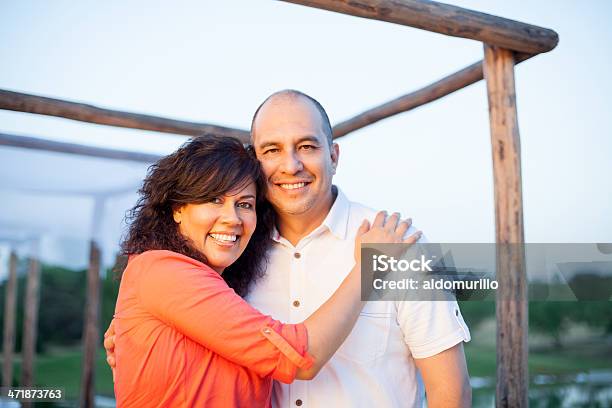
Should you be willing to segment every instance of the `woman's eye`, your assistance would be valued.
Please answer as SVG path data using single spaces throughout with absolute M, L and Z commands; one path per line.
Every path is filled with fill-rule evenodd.
M 238 207 L 241 208 L 248 209 L 252 209 L 254 205 L 248 202 L 240 202 L 242 203 L 238 203 Z
M 223 202 L 221 198 L 218 197 L 211 200 L 211 202 L 215 204 L 222 204 Z

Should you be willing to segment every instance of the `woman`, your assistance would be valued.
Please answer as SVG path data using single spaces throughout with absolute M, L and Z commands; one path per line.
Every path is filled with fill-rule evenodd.
M 193 140 L 152 166 L 141 190 L 141 197 L 132 212 L 132 222 L 121 251 L 131 257 L 123 274 L 115 312 L 116 352 L 115 390 L 118 406 L 270 406 L 272 379 L 287 382 L 297 379 L 311 379 L 342 343 L 352 328 L 361 309 L 359 242 L 415 242 L 419 235 L 401 240 L 410 223 L 399 221 L 397 214 L 387 218 L 380 212 L 370 229 L 366 220 L 361 226 L 355 246 L 356 265 L 333 296 L 301 324 L 284 324 L 253 309 L 240 296 L 246 295 L 250 283 L 262 275 L 265 267 L 265 256 L 273 226 L 273 212 L 265 201 L 266 181 L 255 157 L 236 140 L 222 137 L 204 136 Z

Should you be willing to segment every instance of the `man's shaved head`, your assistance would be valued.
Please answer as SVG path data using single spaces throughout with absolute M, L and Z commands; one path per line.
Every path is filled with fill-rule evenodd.
M 252 118 L 251 129 L 251 139 L 255 133 L 255 124 L 257 116 L 263 106 L 269 103 L 282 102 L 282 101 L 291 100 L 302 98 L 312 104 L 320 114 L 321 119 L 322 129 L 327 140 L 329 146 L 331 146 L 333 142 L 333 133 L 329 118 L 324 108 L 317 100 L 306 94 L 296 90 L 291 89 L 287 89 L 276 92 L 269 96 L 260 104 Z

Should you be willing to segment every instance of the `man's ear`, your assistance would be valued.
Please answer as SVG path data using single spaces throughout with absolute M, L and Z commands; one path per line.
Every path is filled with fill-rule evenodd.
M 339 160 L 339 156 L 340 152 L 338 143 L 333 143 L 330 150 L 331 150 L 331 158 L 332 162 L 333 174 L 337 173 L 336 172 L 336 170 Z
M 181 224 L 182 218 L 182 212 L 183 206 L 173 210 L 173 218 L 176 224 Z

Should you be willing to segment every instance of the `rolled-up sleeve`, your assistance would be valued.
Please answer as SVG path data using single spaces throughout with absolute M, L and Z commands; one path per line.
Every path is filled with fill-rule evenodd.
M 236 364 L 246 367 L 263 377 L 269 376 L 286 383 L 293 381 L 298 368 L 308 368 L 314 363 L 308 352 L 308 337 L 306 327 L 302 324 L 284 324 L 259 312 L 247 303 L 230 288 L 218 273 L 202 263 L 185 256 L 169 251 L 149 251 L 138 256 L 132 262 L 139 262 L 138 297 L 144 308 L 155 317 L 194 341 Z

